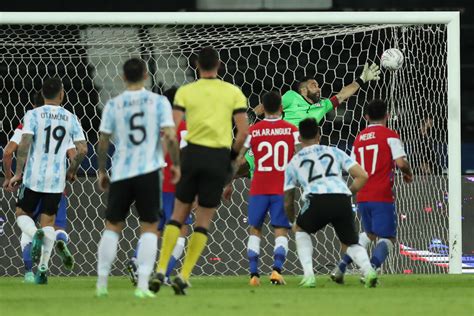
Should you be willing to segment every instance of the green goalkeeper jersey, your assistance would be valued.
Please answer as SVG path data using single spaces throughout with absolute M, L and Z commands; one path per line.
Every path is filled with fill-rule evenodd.
M 255 167 L 255 163 L 253 153 L 251 149 L 250 149 L 246 152 L 245 157 L 245 158 L 249 166 L 249 178 L 252 179 L 254 173 Z
M 329 99 L 322 99 L 318 102 L 314 104 L 308 103 L 304 97 L 295 91 L 289 90 L 282 96 L 282 100 L 284 116 L 283 119 L 288 122 L 298 127 L 299 123 L 303 120 L 307 118 L 314 118 L 319 123 L 324 117 L 327 113 L 334 109 L 333 102 Z

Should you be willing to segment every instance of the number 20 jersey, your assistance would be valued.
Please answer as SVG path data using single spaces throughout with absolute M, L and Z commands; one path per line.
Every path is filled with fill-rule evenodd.
M 394 160 L 406 156 L 403 146 L 398 134 L 394 131 L 386 127 L 379 124 L 374 124 L 361 131 L 355 140 L 352 151 L 352 155 L 368 174 L 369 178 L 366 184 L 357 194 L 357 202 L 394 202 L 394 195 L 392 189 L 393 185 L 394 167 Z
M 165 165 L 160 137 L 160 130 L 165 127 L 174 127 L 171 106 L 167 98 L 144 89 L 135 91 L 126 90 L 116 97 L 108 101 L 103 111 L 100 128 L 100 132 L 112 135 L 112 140 L 115 146 L 115 151 L 112 158 L 112 170 L 111 181 L 114 182 L 134 177 L 152 172 L 159 169 Z
M 266 119 L 259 122 L 249 128 L 249 135 L 246 140 L 244 146 L 251 149 L 253 153 L 255 162 L 255 170 L 252 179 L 250 190 L 250 195 L 283 195 L 284 171 L 289 160 L 293 157 L 295 150 L 295 145 L 298 141 L 298 129 L 293 125 L 281 119 Z
M 66 176 L 66 152 L 71 146 L 71 142 L 83 141 L 85 138 L 82 128 L 76 116 L 67 110 L 59 106 L 44 105 L 27 112 L 24 119 L 23 134 L 29 134 L 33 135 L 33 139 L 23 177 L 23 184 L 28 188 L 36 192 L 47 193 L 59 193 L 64 192 Z
M 350 195 L 352 194 L 342 176 L 342 170 L 349 171 L 350 168 L 358 163 L 343 151 L 335 147 L 319 145 L 312 145 L 304 148 L 295 155 L 289 163 L 285 172 L 285 191 L 295 188 L 299 183 L 303 189 L 305 198 L 309 194 L 343 194 Z

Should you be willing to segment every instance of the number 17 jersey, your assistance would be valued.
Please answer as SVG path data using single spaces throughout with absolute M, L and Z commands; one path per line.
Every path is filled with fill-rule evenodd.
M 32 191 L 44 193 L 59 193 L 64 192 L 66 176 L 66 152 L 70 148 L 71 142 L 76 142 L 85 140 L 84 134 L 81 126 L 76 116 L 67 110 L 59 106 L 47 105 L 43 105 L 27 112 L 24 119 L 23 134 L 29 134 L 33 135 L 33 139 L 30 150 L 23 177 L 23 184 Z
M 250 191 L 250 195 L 279 195 L 283 194 L 284 178 L 284 173 L 286 166 L 295 153 L 295 146 L 298 142 L 298 129 L 293 125 L 281 119 L 269 119 L 267 118 L 259 122 L 249 128 L 249 134 L 244 146 L 251 149 L 253 153 L 255 162 L 255 168 L 251 183 Z
M 145 88 L 140 90 L 134 91 L 128 90 L 108 101 L 103 111 L 100 129 L 100 133 L 112 134 L 112 140 L 115 146 L 115 151 L 112 158 L 112 170 L 111 181 L 114 182 L 134 177 L 152 172 L 159 169 L 165 165 L 160 137 L 160 130 L 164 127 L 174 127 L 174 122 L 172 116 L 171 106 L 167 98 L 161 95 L 148 91 Z

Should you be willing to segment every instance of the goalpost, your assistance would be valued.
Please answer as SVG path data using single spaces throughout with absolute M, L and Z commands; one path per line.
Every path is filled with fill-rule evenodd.
M 39 89 L 43 79 L 48 76 L 59 76 L 63 80 L 66 91 L 65 107 L 77 114 L 92 146 L 96 145 L 101 110 L 106 100 L 122 91 L 121 68 L 124 61 L 133 56 L 140 56 L 147 62 L 151 75 L 147 87 L 157 91 L 195 80 L 193 55 L 203 46 L 211 45 L 218 49 L 224 68 L 220 74 L 222 78 L 241 87 L 248 98 L 250 108 L 258 104 L 260 94 L 271 89 L 286 92 L 303 75 L 314 75 L 322 88 L 322 97 L 330 97 L 360 74 L 364 62 L 380 62 L 380 56 L 386 48 L 397 47 L 404 53 L 405 61 L 403 68 L 394 73 L 383 71 L 381 80 L 363 89 L 327 117 L 322 129 L 324 142 L 348 151 L 356 134 L 365 125 L 361 109 L 369 99 L 378 97 L 388 100 L 390 105 L 390 126 L 398 131 L 406 145 L 409 158 L 415 169 L 415 182 L 410 185 L 402 184 L 399 173 L 395 175 L 400 247 L 391 255 L 384 271 L 394 273 L 462 273 L 460 103 L 460 45 L 459 12 L 215 12 L 199 13 L 177 12 L 155 13 L 31 13 L 0 13 L 0 95 L 2 102 L 0 113 L 3 127 L 0 138 L 3 147 L 28 108 L 31 93 Z M 95 190 L 95 153 L 91 153 L 83 165 L 80 179 L 70 187 L 68 216 L 71 245 L 76 261 L 76 268 L 69 275 L 95 275 L 97 245 L 102 230 L 105 195 Z M 245 256 L 248 180 L 237 180 L 232 202 L 224 202 L 218 211 L 208 246 L 194 273 L 205 275 L 247 274 L 247 260 Z M 0 254 L 1 275 L 18 275 L 22 273 L 19 245 L 19 231 L 14 220 L 14 196 L 2 190 L 1 215 L 4 220 L 4 233 L 0 237 L 0 245 L 5 251 Z M 340 258 L 339 247 L 331 227 L 326 229 L 315 236 L 315 266 L 319 273 L 328 273 Z M 137 241 L 137 219 L 134 214 L 127 222 L 131 225 L 124 232 L 113 274 L 123 274 L 126 261 Z M 262 273 L 270 272 L 273 239 L 266 224 L 262 246 Z M 297 261 L 294 243 L 291 243 L 284 273 L 299 274 L 301 270 Z M 53 258 L 52 274 L 63 274 L 58 258 Z

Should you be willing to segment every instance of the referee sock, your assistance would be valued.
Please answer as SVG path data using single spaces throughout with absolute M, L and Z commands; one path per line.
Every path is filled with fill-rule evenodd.
M 45 226 L 47 227 L 43 227 L 44 234 L 42 250 L 39 265 L 48 267 L 49 260 L 53 249 L 56 235 L 55 232 L 54 227 L 50 226 Z
M 113 231 L 109 230 L 104 230 L 102 237 L 99 244 L 98 251 L 98 256 L 97 269 L 98 275 L 97 288 L 106 288 L 108 276 L 110 272 L 112 264 L 116 257 L 119 238 L 119 234 Z
M 312 242 L 311 237 L 308 233 L 300 231 L 295 233 L 295 238 L 297 249 L 298 257 L 304 272 L 304 277 L 314 276 L 313 263 L 313 246 Z
M 182 269 L 180 274 L 184 281 L 188 280 L 195 265 L 205 247 L 207 243 L 208 238 L 207 233 L 207 229 L 200 227 L 196 227 L 191 235 L 183 265 Z
M 138 274 L 138 283 L 137 288 L 138 288 L 144 291 L 148 290 L 148 284 L 150 275 L 153 270 L 154 264 L 156 259 L 157 251 L 157 235 L 149 232 L 144 232 L 141 236 L 139 241 L 140 245 L 137 256 Z
M 185 243 L 186 239 L 183 237 L 179 237 L 176 244 L 174 248 L 168 264 L 167 270 L 165 276 L 168 277 L 170 276 L 172 272 L 175 267 L 177 262 L 180 258 L 182 255 L 184 251 Z
M 169 261 L 173 250 L 180 235 L 181 224 L 175 221 L 171 220 L 165 227 L 160 254 L 158 262 L 156 271 L 164 274 L 166 273 L 167 267 Z

